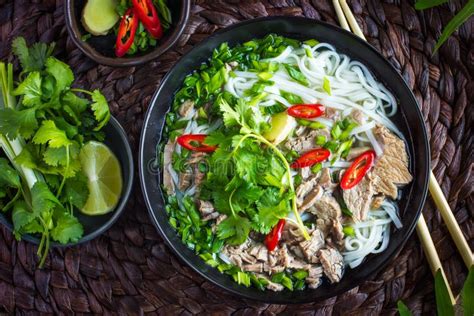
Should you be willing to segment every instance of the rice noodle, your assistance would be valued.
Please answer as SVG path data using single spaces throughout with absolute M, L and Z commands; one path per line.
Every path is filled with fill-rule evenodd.
M 354 268 L 361 264 L 367 255 L 381 252 L 385 250 L 388 246 L 390 235 L 390 225 L 392 221 L 397 228 L 401 228 L 401 222 L 396 214 L 396 210 L 393 204 L 386 202 L 384 202 L 379 210 L 369 212 L 368 217 L 365 221 L 352 224 L 351 226 L 354 230 L 355 236 L 349 236 L 344 239 L 344 245 L 345 251 L 342 253 L 346 264 L 353 268 Z

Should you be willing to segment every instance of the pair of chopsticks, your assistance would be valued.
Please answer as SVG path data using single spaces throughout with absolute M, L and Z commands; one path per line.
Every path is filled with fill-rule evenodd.
M 458 224 L 440 187 L 432 171 L 431 170 L 429 180 L 429 191 L 437 207 L 438 208 L 452 238 L 462 257 L 464 262 L 468 269 L 473 265 L 473 254 Z M 448 282 L 443 268 L 423 215 L 421 214 L 417 223 L 417 232 L 421 241 L 424 251 L 433 274 L 434 275 L 440 270 L 448 290 L 449 295 L 453 306 L 456 302 Z M 340 23 L 341 27 L 352 32 L 366 41 L 366 39 L 355 18 L 350 8 L 345 0 L 333 0 L 333 4 Z

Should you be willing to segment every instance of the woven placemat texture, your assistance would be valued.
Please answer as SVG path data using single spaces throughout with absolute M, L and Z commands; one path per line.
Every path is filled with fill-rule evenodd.
M 52 250 L 43 270 L 37 269 L 36 246 L 16 240 L 4 227 L 0 228 L 0 312 L 26 314 L 37 312 L 52 313 L 111 313 L 206 314 L 214 312 L 225 314 L 286 313 L 347 315 L 352 314 L 395 314 L 397 301 L 402 299 L 415 314 L 432 314 L 435 308 L 432 276 L 416 235 L 412 236 L 402 251 L 381 273 L 345 294 L 312 304 L 286 306 L 265 304 L 236 298 L 206 281 L 177 259 L 163 242 L 148 216 L 137 178 L 133 194 L 121 219 L 103 236 L 82 246 Z M 424 12 L 415 12 L 412 2 L 397 0 L 351 0 L 350 4 L 368 40 L 401 72 L 420 103 L 430 138 L 432 167 L 470 245 L 474 249 L 474 123 L 474 19 L 470 19 L 441 49 L 439 53 L 432 56 L 432 49 L 443 28 L 463 3 L 455 2 Z M 230 1 L 198 0 L 193 3 L 191 16 L 185 32 L 177 47 L 156 60 L 140 67 L 116 69 L 95 64 L 78 50 L 69 37 L 64 23 L 63 0 L 0 1 L 0 58 L 12 60 L 10 45 L 12 38 L 21 35 L 29 41 L 57 41 L 58 56 L 70 64 L 78 78 L 77 84 L 90 89 L 100 88 L 107 97 L 113 112 L 123 125 L 136 152 L 144 115 L 151 97 L 163 76 L 183 53 L 218 29 L 246 19 L 270 15 L 296 15 L 338 24 L 331 0 L 300 0 Z M 460 290 L 467 272 L 439 214 L 429 199 L 424 213 L 451 285 L 456 293 Z

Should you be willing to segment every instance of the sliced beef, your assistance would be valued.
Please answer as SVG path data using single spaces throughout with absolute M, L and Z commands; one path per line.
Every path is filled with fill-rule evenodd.
M 314 289 L 318 288 L 321 284 L 322 282 L 323 268 L 319 265 L 310 265 L 310 267 L 308 270 L 308 275 L 305 280 L 307 282 L 308 286 L 310 289 Z
M 216 219 L 214 223 L 212 223 L 211 228 L 212 232 L 215 233 L 216 233 L 217 229 L 217 226 L 228 217 L 224 214 L 220 214 Z
M 379 195 L 374 197 L 371 203 L 370 209 L 372 210 L 376 210 L 380 208 L 385 200 L 385 197 L 383 195 Z
M 248 252 L 249 252 L 249 254 L 253 256 L 259 261 L 267 261 L 268 259 L 268 251 L 265 245 L 264 245 L 260 243 L 256 243 L 256 244 L 251 246 Z
M 175 147 L 175 143 L 170 141 L 168 141 L 164 148 L 163 161 L 163 185 L 166 191 L 169 195 L 174 195 L 175 191 L 175 184 L 171 175 L 170 167 L 171 169 L 172 167 L 172 155 L 174 151 Z
M 194 102 L 190 100 L 185 100 L 187 101 L 183 102 L 179 109 L 178 113 L 183 117 L 188 117 L 194 109 Z
M 364 146 L 362 147 L 355 147 L 350 149 L 347 157 L 346 158 L 347 161 L 351 161 L 358 157 L 365 152 L 372 149 L 369 147 Z
M 314 207 L 309 210 L 317 216 L 317 227 L 323 234 L 326 237 L 331 234 L 333 234 L 337 241 L 338 240 L 342 239 L 338 233 L 334 234 L 333 231 L 334 227 L 341 228 L 342 231 L 342 225 L 339 223 L 342 219 L 342 214 L 340 206 L 336 199 L 331 195 L 325 194 L 312 206 Z
M 193 171 L 188 168 L 179 174 L 179 184 L 178 186 L 180 191 L 184 191 L 185 190 L 191 185 L 193 177 Z
M 296 193 L 297 201 L 297 206 L 300 207 L 304 202 L 305 197 L 313 190 L 316 185 L 317 187 L 318 180 L 317 176 L 313 176 L 302 182 L 297 188 L 295 192 Z
M 300 153 L 307 151 L 316 147 L 316 140 L 317 136 L 324 135 L 325 137 L 329 137 L 330 133 L 327 128 L 317 129 L 315 130 L 311 129 L 306 132 L 302 135 L 295 138 L 291 138 L 284 144 L 289 150 L 293 150 Z
M 220 213 L 216 212 L 212 203 L 208 201 L 198 200 L 198 203 L 197 201 L 199 212 L 201 213 L 201 217 L 203 221 L 206 221 L 218 218 Z
M 320 185 L 316 185 L 305 197 L 301 205 L 299 207 L 297 211 L 302 212 L 308 209 L 314 205 L 323 195 L 323 190 Z
M 364 122 L 365 121 L 364 114 L 362 111 L 355 109 L 350 114 L 351 119 L 359 125 L 362 125 Z
M 331 283 L 339 282 L 342 276 L 344 267 L 343 258 L 342 254 L 336 249 L 331 247 L 327 247 L 329 248 L 319 250 L 318 257 L 321 263 L 324 273 Z
M 329 169 L 330 168 L 323 168 L 320 175 L 318 184 L 326 191 L 332 192 L 337 186 L 338 185 L 332 182 L 331 173 Z
M 318 262 L 317 253 L 324 245 L 325 244 L 324 240 L 324 236 L 320 230 L 316 229 L 312 233 L 309 240 L 305 240 L 299 243 L 299 247 L 306 260 L 311 263 L 316 263 Z
M 325 110 L 323 117 L 330 119 L 334 121 L 335 121 L 339 120 L 341 112 L 339 110 L 332 108 L 326 107 Z
M 275 292 L 282 291 L 284 289 L 283 285 L 273 282 L 269 280 L 266 281 L 268 282 L 266 286 L 267 288 L 268 289 Z
M 398 195 L 398 190 L 397 185 L 405 185 L 412 181 L 412 176 L 408 169 L 408 155 L 406 149 L 405 143 L 399 138 L 383 126 L 377 125 L 374 129 L 374 134 L 377 140 L 383 147 L 383 155 L 377 159 L 376 163 L 371 173 L 373 178 L 378 180 L 375 185 L 375 192 L 391 197 L 392 199 L 396 199 Z
M 348 209 L 352 212 L 354 221 L 362 221 L 366 219 L 373 197 L 375 193 L 375 187 L 377 180 L 372 178 L 368 175 L 366 175 L 361 182 L 352 188 L 351 189 L 343 190 L 343 198 L 346 205 Z
M 258 273 L 262 273 L 263 271 L 263 263 L 259 262 L 261 263 L 247 264 L 243 265 L 242 268 L 243 271 Z

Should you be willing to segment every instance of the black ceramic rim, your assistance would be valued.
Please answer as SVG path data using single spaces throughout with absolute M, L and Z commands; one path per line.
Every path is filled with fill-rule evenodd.
M 372 46 L 353 34 L 334 25 L 302 17 L 267 17 L 242 22 L 221 30 L 215 33 L 200 43 L 185 55 L 181 59 L 168 73 L 161 82 L 151 101 L 145 117 L 141 135 L 139 153 L 139 174 L 143 194 L 151 218 L 163 238 L 177 256 L 208 281 L 241 297 L 277 304 L 305 303 L 322 300 L 342 293 L 358 285 L 363 281 L 370 279 L 388 264 L 393 257 L 400 252 L 406 242 L 413 232 L 423 207 L 427 195 L 430 167 L 430 154 L 425 125 L 415 97 L 410 89 L 396 69 Z M 189 57 L 197 57 L 199 50 L 203 50 L 213 41 L 212 48 L 218 47 L 218 43 L 228 41 L 219 39 L 226 35 L 236 33 L 241 29 L 252 26 L 257 29 L 265 24 L 284 24 L 288 29 L 280 34 L 289 36 L 310 38 L 305 34 L 297 33 L 296 29 L 303 27 L 317 27 L 334 33 L 335 37 L 341 36 L 357 44 L 364 55 L 370 55 L 376 59 L 373 63 L 378 63 L 382 66 L 376 69 L 365 63 L 378 79 L 377 73 L 385 72 L 390 73 L 392 85 L 385 84 L 390 91 L 398 90 L 403 93 L 407 102 L 400 105 L 399 114 L 406 129 L 407 143 L 411 159 L 410 163 L 416 184 L 412 182 L 408 193 L 404 195 L 400 202 L 404 201 L 414 208 L 409 210 L 411 219 L 400 231 L 404 231 L 397 245 L 393 246 L 393 235 L 399 232 L 393 232 L 389 246 L 385 251 L 366 260 L 364 264 L 355 269 L 348 270 L 339 284 L 325 285 L 315 290 L 273 292 L 247 288 L 237 284 L 228 276 L 206 265 L 203 260 L 196 255 L 181 242 L 173 228 L 169 225 L 166 211 L 158 208 L 165 205 L 162 191 L 156 174 L 150 174 L 147 169 L 150 159 L 153 159 L 151 147 L 155 148 L 162 140 L 163 118 L 157 118 L 161 121 L 157 123 L 151 120 L 152 112 L 157 111 L 163 115 L 169 111 L 175 90 L 172 95 L 160 96 L 161 92 L 176 69 Z M 166 109 L 154 110 L 159 96 L 170 102 Z M 413 116 L 416 124 L 409 125 L 404 113 L 409 106 Z M 339 53 L 343 53 L 357 60 L 349 51 L 345 51 L 329 40 L 328 42 L 334 45 Z M 416 150 L 417 155 L 415 159 L 414 133 L 416 131 L 418 144 Z M 416 200 L 415 205 L 411 205 L 412 199 Z M 343 284 L 345 278 L 351 279 Z M 189 73 L 194 69 L 189 69 Z
M 64 12 L 66 20 L 66 26 L 72 40 L 81 51 L 90 58 L 100 64 L 116 67 L 136 66 L 150 61 L 157 58 L 173 47 L 180 37 L 184 30 L 189 18 L 191 4 L 191 0 L 183 0 L 182 3 L 183 7 L 181 10 L 178 22 L 173 30 L 169 40 L 162 45 L 157 46 L 148 53 L 142 56 L 121 58 L 107 57 L 98 52 L 90 45 L 82 40 L 78 31 L 79 28 L 77 20 L 75 17 L 75 9 L 71 0 L 66 0 L 64 8 Z
M 113 225 L 123 212 L 132 190 L 134 177 L 134 163 L 131 148 L 126 134 L 120 123 L 112 116 L 110 117 L 109 123 L 113 129 L 117 131 L 120 137 L 120 141 L 128 159 L 124 163 L 130 171 L 128 178 L 123 180 L 125 185 L 122 190 L 122 195 L 119 202 L 115 208 L 110 219 L 97 229 L 82 237 L 78 242 L 63 244 L 53 241 L 50 242 L 50 247 L 66 247 L 75 246 L 89 241 L 97 237 L 105 232 Z M 30 242 L 34 244 L 39 244 L 41 240 L 32 235 L 27 234 L 22 236 L 22 240 Z M 13 231 L 13 226 L 11 221 L 6 218 L 3 213 L 0 217 L 0 222 L 11 231 Z

